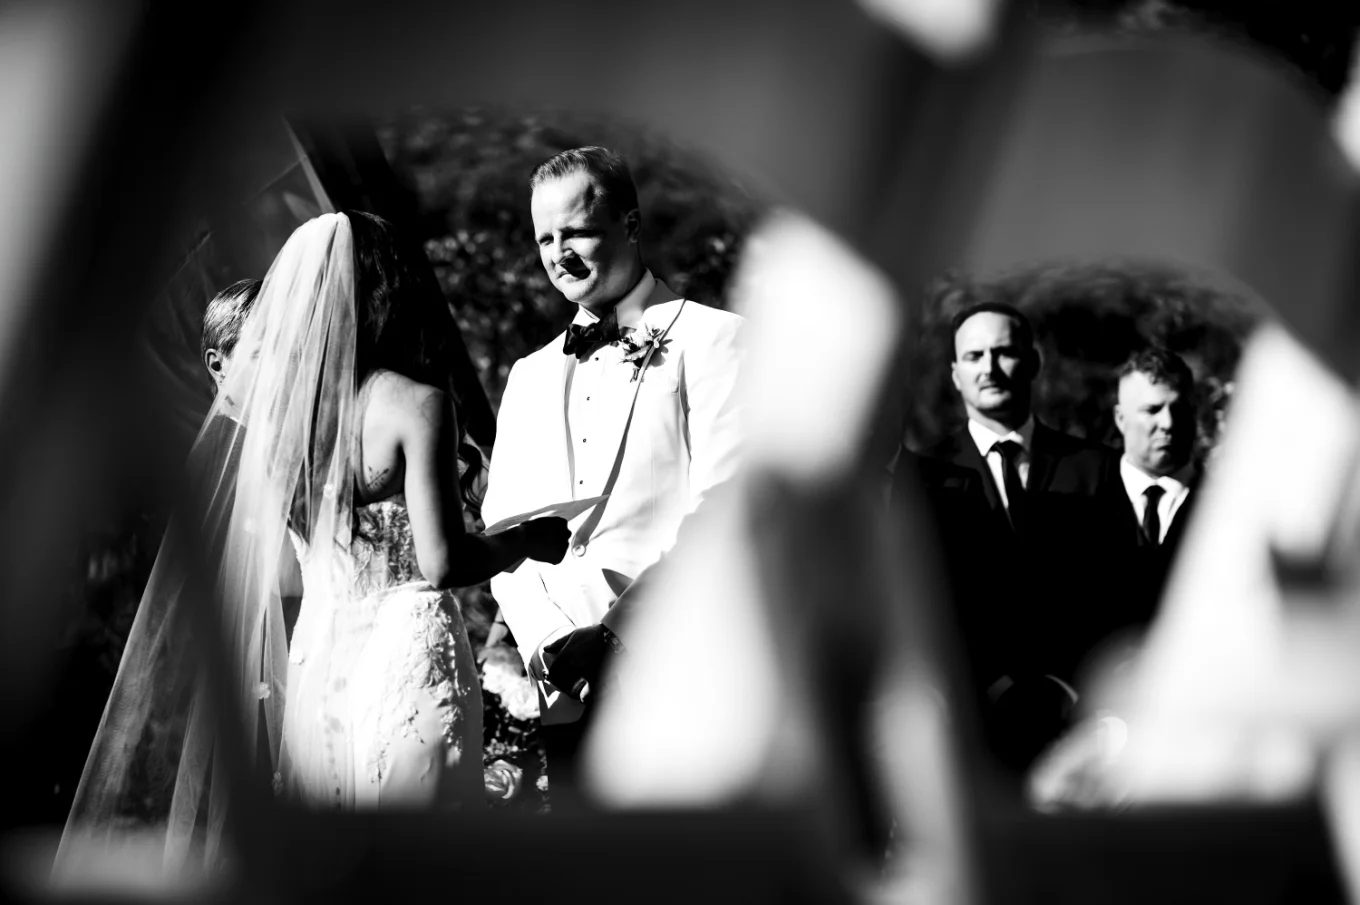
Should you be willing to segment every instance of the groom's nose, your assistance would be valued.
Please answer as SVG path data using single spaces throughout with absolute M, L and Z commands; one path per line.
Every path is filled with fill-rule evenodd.
M 559 264 L 570 251 L 564 244 L 562 238 L 555 238 L 551 244 L 549 250 L 550 261 L 554 264 Z

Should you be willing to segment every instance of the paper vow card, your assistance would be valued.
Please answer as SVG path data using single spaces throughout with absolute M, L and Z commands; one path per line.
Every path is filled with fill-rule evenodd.
M 557 517 L 570 520 L 608 499 L 609 494 L 581 500 L 573 500 L 551 504 L 532 511 L 508 517 L 486 527 L 483 534 L 488 536 L 502 532 L 530 520 L 538 518 Z

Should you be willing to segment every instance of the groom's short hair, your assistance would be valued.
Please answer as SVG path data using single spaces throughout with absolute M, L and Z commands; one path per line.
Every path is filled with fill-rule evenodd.
M 615 217 L 620 217 L 639 207 L 637 192 L 627 163 L 621 156 L 603 147 L 587 146 L 561 152 L 535 167 L 530 179 L 531 191 L 544 183 L 576 173 L 585 173 L 590 176 L 599 193 L 591 202 L 601 200 L 605 202 Z
M 255 302 L 262 284 L 259 279 L 245 279 L 237 282 L 220 291 L 209 301 L 205 310 L 201 338 L 201 354 L 205 355 L 209 349 L 216 349 L 223 354 L 230 355 L 238 342 L 242 328 Z

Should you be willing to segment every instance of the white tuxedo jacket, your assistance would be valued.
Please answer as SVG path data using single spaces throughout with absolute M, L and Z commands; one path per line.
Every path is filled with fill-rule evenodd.
M 552 503 L 598 496 L 604 491 L 621 442 L 625 443 L 619 474 L 594 530 L 556 566 L 530 560 L 492 579 L 491 588 L 527 665 L 545 640 L 558 631 L 603 622 L 627 641 L 617 610 L 610 611 L 618 596 L 673 546 L 681 520 L 701 503 L 706 493 L 732 476 L 737 466 L 740 426 L 734 396 L 740 353 L 742 317 L 690 301 L 683 303 L 658 280 L 644 307 L 641 326 L 670 327 L 665 347 L 644 372 L 640 388 L 630 380 L 634 367 L 623 361 L 607 366 L 597 401 L 597 436 L 568 453 L 567 377 L 576 359 L 561 352 L 565 333 L 513 365 L 501 403 L 483 513 L 486 524 Z M 539 684 L 544 723 L 569 722 L 579 717 L 582 706 L 544 682 Z M 574 533 L 590 516 L 589 511 L 568 523 Z M 625 439 L 624 432 L 635 389 L 638 395 Z

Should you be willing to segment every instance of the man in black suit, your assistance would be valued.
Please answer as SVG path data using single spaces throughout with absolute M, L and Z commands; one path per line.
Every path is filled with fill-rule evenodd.
M 897 488 L 918 476 L 936 526 L 951 587 L 967 672 L 983 708 L 983 728 L 991 748 L 1003 763 L 1021 770 L 1062 730 L 1077 695 L 1071 683 L 1096 634 L 1092 609 L 1099 609 L 1101 578 L 1097 571 L 1108 546 L 1111 488 L 1118 480 L 1118 458 L 1113 450 L 1049 429 L 1031 415 L 1032 385 L 1041 365 L 1031 326 L 1023 314 L 1007 304 L 983 303 L 960 312 L 953 320 L 954 357 L 950 371 L 967 413 L 967 425 L 921 456 L 905 455 L 897 474 Z
M 1111 627 L 1142 627 L 1152 620 L 1192 508 L 1200 475 L 1192 458 L 1196 427 L 1196 410 L 1193 374 L 1181 358 L 1163 349 L 1149 348 L 1135 354 L 1120 368 L 1115 423 L 1125 441 L 1114 505 L 1119 514 L 1117 540 L 1126 565 L 1126 610 L 1120 615 L 1122 624 Z
M 1119 464 L 1119 478 L 1108 494 L 1108 510 L 1114 516 L 1109 558 L 1104 561 L 1111 576 L 1100 626 L 1104 636 L 1098 644 L 1107 669 L 1136 650 L 1140 634 L 1154 618 L 1172 565 L 1196 501 L 1201 475 L 1193 456 L 1197 402 L 1193 374 L 1181 358 L 1163 349 L 1149 348 L 1136 353 L 1120 367 L 1114 419 L 1125 446 Z M 1084 726 L 1077 727 L 1035 768 L 1029 782 L 1029 796 L 1047 810 L 1097 800 L 1108 790 L 1096 793 L 1088 778 L 1102 775 L 1103 750 L 1096 728 L 1102 720 L 1093 715 Z

